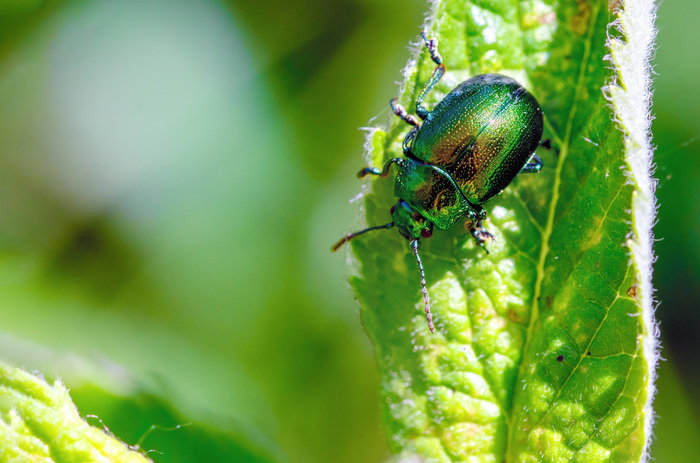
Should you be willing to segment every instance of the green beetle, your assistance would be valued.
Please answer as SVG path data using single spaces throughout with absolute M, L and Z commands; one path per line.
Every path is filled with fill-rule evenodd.
M 479 75 L 463 82 L 449 93 L 429 112 L 422 104 L 423 99 L 442 77 L 445 71 L 435 38 L 428 40 L 423 33 L 423 38 L 433 60 L 437 66 L 416 101 L 416 113 L 420 119 L 407 113 L 403 106 L 391 100 L 391 107 L 395 114 L 413 127 L 406 136 L 403 143 L 404 158 L 392 158 L 381 169 L 365 167 L 357 176 L 362 178 L 369 174 L 384 177 L 388 175 L 392 164 L 396 164 L 399 168 L 395 183 L 395 196 L 400 199 L 391 209 L 392 222 L 346 235 L 331 248 L 334 252 L 348 241 L 369 231 L 396 227 L 401 235 L 408 239 L 418 264 L 426 315 L 431 333 L 434 328 L 422 262 L 418 253 L 419 239 L 431 237 L 434 227 L 446 231 L 466 216 L 466 225 L 478 244 L 487 252 L 484 243 L 494 238 L 480 223 L 487 217 L 482 205 L 505 189 L 520 172 L 540 172 L 543 163 L 535 152 L 540 143 L 548 147 L 548 142 L 541 142 L 543 130 L 543 116 L 538 101 L 523 87 L 511 78 L 496 74 Z

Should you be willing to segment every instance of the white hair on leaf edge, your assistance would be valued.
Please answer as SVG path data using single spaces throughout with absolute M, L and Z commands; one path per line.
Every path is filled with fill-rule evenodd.
M 656 210 L 655 192 L 656 181 L 653 177 L 653 147 L 651 143 L 651 109 L 652 95 L 651 76 L 652 70 L 650 62 L 654 52 L 656 5 L 654 0 L 622 0 L 615 11 L 618 19 L 610 25 L 620 32 L 621 37 L 608 36 L 607 45 L 611 53 L 605 57 L 612 65 L 616 73 L 603 91 L 613 109 L 615 121 L 624 135 L 626 159 L 629 169 L 628 175 L 636 186 L 632 200 L 632 236 L 627 241 L 631 254 L 631 258 L 638 271 L 638 296 L 641 302 L 646 332 L 643 337 L 643 349 L 647 362 L 648 379 L 647 386 L 647 399 L 644 409 L 645 446 L 640 461 L 649 461 L 649 450 L 653 434 L 652 429 L 655 417 L 652 407 L 655 391 L 656 368 L 659 360 L 659 334 L 654 315 L 654 291 L 652 285 L 652 266 L 654 262 L 652 228 L 655 222 Z

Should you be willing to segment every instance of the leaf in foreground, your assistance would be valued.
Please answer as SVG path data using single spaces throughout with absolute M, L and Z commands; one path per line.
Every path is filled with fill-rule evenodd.
M 362 304 L 362 319 L 375 347 L 380 372 L 385 415 L 392 451 L 405 455 L 418 454 L 430 462 L 471 461 L 521 462 L 558 461 L 638 461 L 646 457 L 652 417 L 650 406 L 657 355 L 651 291 L 651 229 L 654 207 L 649 168 L 649 50 L 654 34 L 652 1 L 626 1 L 624 10 L 609 0 L 435 2 L 428 34 L 437 38 L 448 72 L 427 100 L 428 108 L 460 82 L 473 75 L 496 72 L 516 78 L 538 98 L 545 114 L 545 135 L 557 149 L 539 152 L 546 165 L 539 175 L 520 175 L 504 193 L 487 204 L 487 227 L 497 238 L 488 255 L 476 247 L 468 233 L 460 226 L 424 241 L 421 247 L 438 334 L 431 335 L 423 315 L 417 266 L 406 241 L 394 232 L 375 232 L 351 243 L 361 265 L 361 275 L 351 281 Z M 401 152 L 401 143 L 409 128 L 397 118 L 371 134 L 371 164 L 377 166 Z M 392 179 L 375 179 L 365 199 L 367 222 L 371 225 L 386 224 L 394 200 Z M 418 49 L 416 62 L 409 65 L 398 101 L 414 109 L 416 96 L 434 68 L 425 50 Z M 609 26 L 618 18 L 619 28 Z
M 65 387 L 58 381 L 52 386 L 43 380 L 21 370 L 0 364 L 0 411 L 2 415 L 0 422 L 0 461 L 13 462 L 29 461 L 46 463 L 57 462 L 103 462 L 146 463 L 151 461 L 139 453 L 132 450 L 125 444 L 102 430 L 89 425 L 79 415 Z

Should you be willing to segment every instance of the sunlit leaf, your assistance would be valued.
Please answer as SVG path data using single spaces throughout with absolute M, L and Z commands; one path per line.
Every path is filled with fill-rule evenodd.
M 91 426 L 80 417 L 65 388 L 60 382 L 50 385 L 43 380 L 16 368 L 0 365 L 0 412 L 2 416 L 0 423 L 0 440 L 3 444 L 1 452 L 2 461 L 14 462 L 27 461 L 49 463 L 56 461 L 65 462 L 148 462 L 148 459 L 102 429 Z
M 650 288 L 652 196 L 649 177 L 648 112 L 648 50 L 654 35 L 651 2 L 628 2 L 623 13 L 607 0 L 547 1 L 482 1 L 437 3 L 427 31 L 438 40 L 448 73 L 427 99 L 429 108 L 460 81 L 477 74 L 496 72 L 512 76 L 537 96 L 545 114 L 545 135 L 556 149 L 539 152 L 546 165 L 539 175 L 521 175 L 485 208 L 490 214 L 485 226 L 497 237 L 487 256 L 460 225 L 423 242 L 421 248 L 438 333 L 431 334 L 423 314 L 418 269 L 407 242 L 395 232 L 375 232 L 352 242 L 362 270 L 352 281 L 362 305 L 363 322 L 376 347 L 392 450 L 407 454 L 418 453 L 430 461 L 639 461 L 646 452 L 651 417 L 650 402 L 656 358 Z M 376 166 L 401 153 L 401 143 L 409 128 L 396 117 L 387 128 L 378 128 L 371 137 L 371 163 Z M 389 207 L 395 202 L 392 179 L 376 179 L 364 200 L 369 226 L 390 222 Z M 435 67 L 420 44 L 416 62 L 408 65 L 399 99 L 407 108 L 415 108 L 415 97 Z M 610 26 L 617 18 L 622 21 L 619 30 Z

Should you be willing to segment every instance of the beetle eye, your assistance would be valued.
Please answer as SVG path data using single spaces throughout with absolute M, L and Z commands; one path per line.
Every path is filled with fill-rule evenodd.
M 432 230 L 428 229 L 423 229 L 422 231 L 421 229 L 421 234 L 422 238 L 429 238 L 431 237 L 433 233 Z

